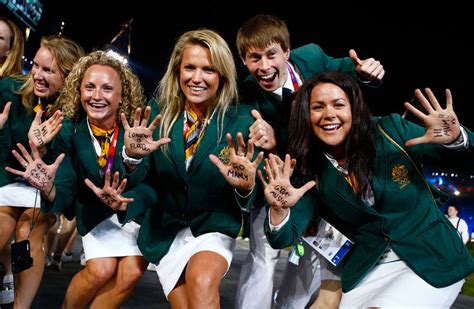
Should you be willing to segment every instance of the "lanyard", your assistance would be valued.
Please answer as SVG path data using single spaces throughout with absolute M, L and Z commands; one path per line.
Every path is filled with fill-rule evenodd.
M 291 80 L 294 88 L 294 92 L 295 92 L 299 89 L 299 85 L 297 79 L 293 70 L 288 62 L 287 61 L 287 66 L 289 71 Z
M 114 130 L 108 153 L 107 161 L 103 171 L 104 171 L 104 175 L 107 170 L 113 171 L 112 170 L 115 156 L 117 140 L 118 140 L 118 136 L 120 124 L 120 122 L 118 122 Z

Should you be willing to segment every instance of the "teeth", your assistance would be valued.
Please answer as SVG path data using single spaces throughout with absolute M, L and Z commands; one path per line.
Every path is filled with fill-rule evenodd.
M 106 106 L 105 104 L 97 104 L 91 103 L 90 105 L 95 108 L 102 108 Z
M 193 91 L 203 91 L 206 89 L 203 87 L 193 86 L 189 86 L 189 88 Z
M 336 129 L 340 126 L 337 124 L 333 124 L 331 125 L 327 125 L 323 126 L 322 125 L 323 129 L 328 130 Z
M 273 78 L 274 74 L 274 73 L 270 74 L 260 76 L 260 79 L 265 80 L 269 80 Z

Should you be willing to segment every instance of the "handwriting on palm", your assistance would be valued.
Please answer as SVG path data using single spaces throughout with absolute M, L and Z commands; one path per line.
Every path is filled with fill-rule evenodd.
M 29 130 L 28 135 L 29 140 L 33 141 L 36 147 L 41 147 L 49 143 L 59 132 L 62 126 L 63 117 L 62 112 L 58 110 L 49 118 L 46 121 L 42 122 L 42 117 L 43 111 L 40 109 L 36 114 L 34 119 L 31 125 Z
M 258 175 L 264 186 L 264 194 L 267 201 L 273 208 L 278 209 L 293 207 L 303 195 L 317 183 L 314 181 L 310 181 L 300 188 L 294 188 L 290 180 L 291 175 L 292 175 L 295 163 L 294 159 L 291 159 L 289 155 L 285 155 L 285 160 L 283 161 L 277 156 L 269 153 L 269 156 L 265 161 L 266 180 L 263 176 L 261 171 L 258 171 Z M 283 167 L 281 166 L 281 162 L 283 162 Z
M 159 148 L 160 146 L 170 142 L 170 138 L 163 138 L 156 141 L 153 140 L 153 133 L 161 119 L 161 115 L 157 115 L 150 125 L 147 127 L 151 112 L 151 107 L 147 106 L 145 110 L 143 119 L 141 121 L 141 108 L 137 108 L 135 111 L 133 126 L 130 127 L 124 114 L 121 115 L 121 120 L 125 131 L 124 144 L 128 155 L 135 158 L 141 158 L 149 154 Z
M 254 146 L 252 142 L 249 142 L 247 148 L 242 135 L 239 131 L 237 134 L 238 147 L 235 146 L 232 137 L 229 133 L 226 134 L 227 144 L 228 142 L 230 156 L 228 164 L 225 164 L 213 154 L 209 156 L 211 162 L 215 164 L 228 183 L 234 187 L 243 190 L 249 191 L 255 186 L 256 171 L 263 157 L 263 152 L 261 152 L 257 155 L 256 159 L 252 161 L 254 154 Z
M 11 151 L 18 161 L 25 169 L 25 172 L 8 167 L 5 167 L 7 171 L 24 178 L 34 187 L 46 194 L 50 192 L 54 184 L 55 176 L 60 164 L 64 158 L 64 153 L 58 156 L 53 164 L 48 165 L 42 160 L 38 150 L 34 143 L 30 139 L 29 144 L 31 148 L 32 154 L 31 156 L 22 144 L 18 143 L 17 145 L 22 155 L 15 150 Z
M 433 93 L 428 87 L 425 90 L 428 100 L 418 88 L 415 92 L 416 96 L 425 110 L 425 113 L 421 111 L 409 103 L 405 102 L 405 107 L 418 118 L 422 121 L 426 129 L 425 133 L 423 136 L 409 140 L 405 144 L 409 146 L 426 143 L 444 144 L 448 144 L 456 140 L 460 133 L 460 125 L 453 109 L 452 95 L 449 89 L 446 89 L 446 109 L 442 108 Z
M 104 186 L 101 188 L 97 187 L 93 182 L 86 178 L 84 181 L 87 186 L 92 190 L 101 201 L 103 203 L 108 206 L 114 210 L 118 210 L 125 211 L 127 208 L 127 204 L 132 202 L 135 200 L 132 198 L 126 198 L 121 195 L 125 189 L 127 183 L 127 179 L 120 180 L 119 172 L 114 173 L 113 179 L 111 179 L 111 173 L 109 169 L 105 172 Z

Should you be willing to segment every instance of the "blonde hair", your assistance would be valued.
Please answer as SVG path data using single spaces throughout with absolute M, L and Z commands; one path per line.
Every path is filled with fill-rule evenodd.
M 46 48 L 50 51 L 60 70 L 62 78 L 66 78 L 71 71 L 74 65 L 78 60 L 78 59 L 84 55 L 84 50 L 79 44 L 72 40 L 63 36 L 58 36 L 54 35 L 52 36 L 48 36 L 41 39 L 40 47 Z M 25 83 L 20 89 L 19 93 L 22 98 L 22 103 L 26 110 L 31 112 L 34 98 L 34 88 L 33 90 L 34 83 L 32 74 L 30 73 Z M 56 101 L 51 111 L 53 111 L 59 108 L 59 107 Z
M 5 60 L 0 66 L 0 78 L 7 76 L 22 77 L 22 57 L 24 53 L 24 38 L 22 33 L 18 27 L 11 21 L 5 18 L 0 18 L 0 22 L 4 22 L 10 29 L 11 33 L 10 42 L 10 51 Z
M 95 51 L 81 58 L 80 58 L 67 77 L 63 86 L 59 97 L 57 101 L 63 112 L 66 117 L 72 120 L 77 120 L 80 114 L 84 112 L 81 103 L 81 94 L 80 87 L 86 71 L 93 65 L 100 65 L 107 66 L 115 70 L 118 74 L 120 78 L 122 87 L 121 102 L 119 110 L 119 114 L 124 113 L 129 121 L 132 121 L 135 109 L 138 107 L 143 107 L 145 102 L 145 98 L 143 89 L 137 76 L 132 71 L 130 67 L 119 60 L 109 55 L 103 51 Z
M 218 130 L 218 140 L 222 137 L 224 115 L 232 103 L 236 103 L 238 97 L 236 69 L 232 53 L 227 43 L 217 32 L 207 29 L 200 29 L 186 32 L 179 37 L 176 43 L 168 64 L 167 69 L 157 88 L 155 94 L 162 116 L 160 134 L 161 137 L 169 137 L 172 127 L 185 107 L 185 97 L 180 87 L 179 77 L 180 75 L 180 67 L 185 49 L 190 46 L 197 45 L 204 47 L 210 51 L 211 63 L 213 67 L 220 76 L 220 83 L 217 92 L 215 101 L 209 106 L 206 119 L 209 119 L 211 113 L 216 109 L 216 113 L 219 121 Z

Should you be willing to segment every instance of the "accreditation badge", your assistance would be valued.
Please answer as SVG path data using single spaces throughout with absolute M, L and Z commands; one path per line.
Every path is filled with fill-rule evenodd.
M 328 223 L 323 220 L 320 225 L 319 223 L 318 232 L 316 236 L 303 237 L 304 242 L 305 241 L 325 258 L 329 261 L 332 265 L 337 266 L 346 255 L 353 246 L 353 242 L 344 235 L 334 227 Z

